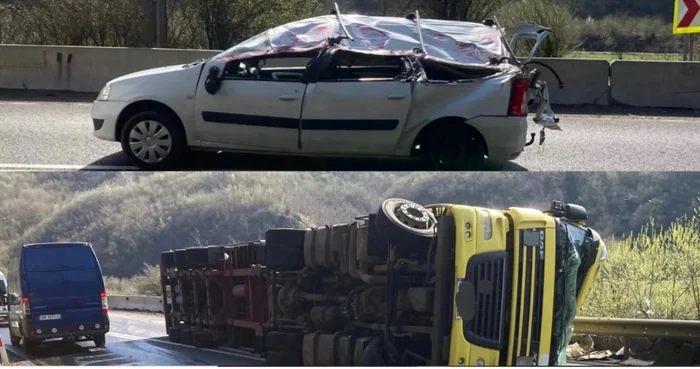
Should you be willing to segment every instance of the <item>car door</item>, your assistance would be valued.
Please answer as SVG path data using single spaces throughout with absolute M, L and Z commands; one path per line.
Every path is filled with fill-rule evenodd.
M 304 71 L 304 67 L 285 72 L 261 74 L 260 64 L 251 65 L 252 62 L 248 60 L 225 63 L 214 59 L 203 71 L 197 89 L 195 107 L 195 122 L 203 146 L 262 151 L 298 151 L 300 115 L 306 84 L 302 82 L 300 76 Z M 209 69 L 213 67 L 218 67 L 223 73 L 220 88 L 213 94 L 207 92 L 205 86 Z M 239 68 L 243 64 L 246 70 Z
M 407 118 L 412 100 L 412 90 L 411 83 L 398 77 L 408 73 L 403 58 L 396 56 L 378 56 L 337 50 L 322 67 L 317 80 L 311 80 L 305 94 L 302 112 L 301 135 L 302 151 L 306 153 L 337 154 L 393 154 Z

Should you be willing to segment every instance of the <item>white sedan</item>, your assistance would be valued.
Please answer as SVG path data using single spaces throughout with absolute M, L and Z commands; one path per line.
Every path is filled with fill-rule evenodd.
M 108 82 L 94 103 L 92 113 L 95 137 L 105 140 L 121 142 L 124 153 L 139 167 L 150 170 L 173 169 L 189 150 L 206 150 L 291 155 L 393 158 L 419 157 L 430 161 L 436 169 L 459 169 L 480 164 L 485 156 L 496 162 L 516 159 L 534 139 L 534 132 L 528 143 L 527 128 L 528 103 L 537 103 L 539 108 L 534 120 L 545 128 L 559 129 L 558 120 L 549 107 L 547 86 L 528 62 L 518 61 L 498 25 L 425 19 L 413 15 L 402 18 L 336 14 L 316 17 L 285 24 L 261 33 L 212 58 L 185 65 L 170 66 L 133 73 Z M 514 30 L 515 37 L 533 38 L 538 46 L 550 31 L 532 24 L 523 24 Z

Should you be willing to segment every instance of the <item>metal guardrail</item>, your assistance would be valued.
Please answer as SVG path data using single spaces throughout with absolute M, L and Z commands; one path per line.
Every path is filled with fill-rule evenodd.
M 574 333 L 581 333 L 616 336 L 635 337 L 663 338 L 686 339 L 700 339 L 700 321 L 688 320 L 635 319 L 611 318 L 581 317 L 577 317 L 574 321 Z

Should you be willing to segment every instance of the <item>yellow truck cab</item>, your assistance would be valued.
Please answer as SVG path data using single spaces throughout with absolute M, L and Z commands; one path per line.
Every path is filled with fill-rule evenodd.
M 439 317 L 452 316 L 447 326 L 441 327 L 441 322 L 436 323 L 434 338 L 446 335 L 441 329 L 449 329 L 449 352 L 447 364 L 440 357 L 432 356 L 432 365 L 471 366 L 533 366 L 566 365 L 566 350 L 572 331 L 573 319 L 585 300 L 607 255 L 606 246 L 595 231 L 584 224 L 588 216 L 584 207 L 555 201 L 548 211 L 513 207 L 506 210 L 497 210 L 461 205 L 436 205 L 426 206 L 437 216 L 436 285 L 436 301 L 442 299 L 441 292 L 453 296 L 453 304 L 445 304 Z M 433 340 L 433 352 L 445 352 L 441 345 L 444 340 Z M 447 309 L 453 310 L 448 316 Z

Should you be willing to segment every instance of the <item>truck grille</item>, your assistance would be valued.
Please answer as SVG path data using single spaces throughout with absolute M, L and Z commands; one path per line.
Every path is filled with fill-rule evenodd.
M 505 305 L 506 282 L 508 275 L 508 252 L 492 252 L 473 256 L 468 263 L 464 282 L 474 287 L 474 313 L 472 318 L 464 317 L 463 329 L 466 340 L 472 343 L 483 347 L 501 350 L 504 345 L 504 332 L 506 313 L 507 309 Z
M 520 244 L 515 246 L 519 261 L 514 267 L 515 277 L 513 281 L 517 297 L 514 307 L 515 313 L 514 331 L 511 364 L 515 365 L 517 358 L 534 358 L 538 356 L 541 334 L 544 275 L 545 249 L 545 229 L 520 230 Z

